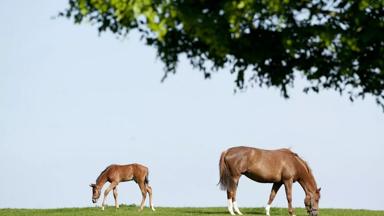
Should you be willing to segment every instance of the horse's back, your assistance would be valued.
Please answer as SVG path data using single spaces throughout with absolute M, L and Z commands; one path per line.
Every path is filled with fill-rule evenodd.
M 298 155 L 289 149 L 268 150 L 250 147 L 242 146 L 229 148 L 226 152 L 226 156 L 225 158 L 231 169 L 236 174 L 241 173 L 254 180 L 260 182 L 279 182 L 287 178 L 295 178 L 297 171 L 296 169 L 297 165 L 297 159 L 294 158 Z
M 145 178 L 148 174 L 148 169 L 146 166 L 136 163 L 132 163 L 134 164 L 127 164 L 123 165 L 117 164 L 113 164 L 107 167 L 108 177 L 109 181 L 119 181 L 117 182 L 123 181 L 127 181 Z
M 242 146 L 238 146 L 236 147 L 232 147 L 226 150 L 225 152 L 224 159 L 225 163 L 229 168 L 233 176 L 234 175 L 240 175 L 248 171 L 250 164 L 254 159 L 259 158 L 263 151 L 262 149 L 253 148 L 251 147 Z

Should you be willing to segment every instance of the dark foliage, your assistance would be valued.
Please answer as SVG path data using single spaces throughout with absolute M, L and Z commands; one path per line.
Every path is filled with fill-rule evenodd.
M 107 30 L 120 35 L 124 35 L 135 29 L 139 31 L 147 44 L 156 48 L 160 58 L 165 64 L 165 77 L 170 73 L 175 73 L 179 57 L 184 54 L 193 66 L 204 73 L 205 78 L 209 78 L 213 72 L 228 66 L 236 76 L 235 82 L 236 88 L 242 89 L 250 85 L 256 84 L 260 86 L 275 87 L 280 89 L 283 96 L 288 97 L 287 88 L 293 85 L 295 76 L 303 76 L 308 82 L 308 86 L 304 88 L 304 92 L 313 91 L 317 92 L 324 89 L 334 89 L 341 93 L 346 93 L 351 100 L 368 95 L 374 96 L 378 104 L 384 106 L 384 0 L 296 0 L 222 0 L 218 1 L 198 0 L 153 0 L 69 0 L 69 7 L 60 15 L 73 19 L 76 24 L 86 20 L 98 26 L 99 33 Z

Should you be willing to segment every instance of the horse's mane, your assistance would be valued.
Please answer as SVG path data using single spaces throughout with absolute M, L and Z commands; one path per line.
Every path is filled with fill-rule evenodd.
M 305 167 L 310 177 L 311 178 L 312 178 L 314 185 L 315 189 L 317 189 L 316 181 L 313 175 L 312 171 L 307 162 L 303 159 L 296 153 L 292 152 L 297 160 L 303 164 L 304 164 Z
M 100 173 L 101 174 L 97 177 L 96 182 L 97 184 L 99 181 L 105 173 L 112 165 L 111 165 L 107 167 Z
M 303 159 L 296 153 L 294 153 L 294 154 L 298 160 L 302 162 L 305 166 L 307 171 L 310 175 L 312 175 L 312 171 L 307 162 Z
M 295 158 L 299 160 L 302 164 L 303 163 L 307 171 L 310 175 L 312 175 L 312 171 L 307 162 L 303 159 L 296 153 L 291 150 L 292 149 L 285 148 L 283 149 L 279 149 L 282 151 L 288 152 L 295 156 Z

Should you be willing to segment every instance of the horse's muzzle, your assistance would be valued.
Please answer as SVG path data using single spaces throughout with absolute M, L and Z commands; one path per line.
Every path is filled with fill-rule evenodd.
M 311 210 L 309 213 L 310 216 L 318 216 L 319 215 L 318 210 Z
M 97 202 L 97 199 L 92 199 L 92 202 L 95 203 Z

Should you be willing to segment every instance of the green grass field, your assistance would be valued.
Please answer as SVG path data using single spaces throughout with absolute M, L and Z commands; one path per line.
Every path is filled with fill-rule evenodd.
M 138 212 L 138 208 L 131 206 L 121 206 L 119 210 L 112 207 L 107 207 L 105 211 L 103 211 L 99 208 L 74 208 L 52 209 L 0 209 L 0 216 L 15 216 L 71 216 L 75 215 L 84 216 L 148 216 L 199 216 L 203 215 L 212 216 L 228 216 L 226 207 L 208 208 L 178 208 L 158 207 L 154 213 L 148 207 L 141 212 Z M 325 216 L 384 216 L 384 211 L 355 210 L 341 209 L 321 209 L 320 215 Z M 241 208 L 241 211 L 246 215 L 263 216 L 265 213 L 263 208 Z M 289 216 L 286 208 L 271 208 L 271 216 Z M 296 216 L 303 216 L 307 215 L 304 209 L 300 208 L 296 208 Z

